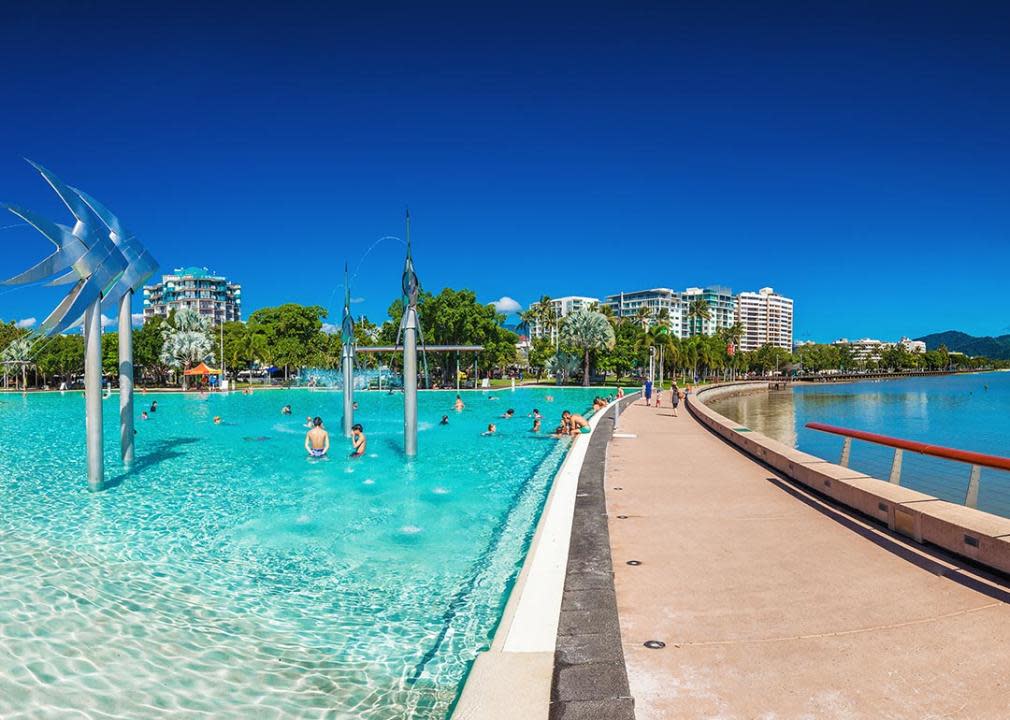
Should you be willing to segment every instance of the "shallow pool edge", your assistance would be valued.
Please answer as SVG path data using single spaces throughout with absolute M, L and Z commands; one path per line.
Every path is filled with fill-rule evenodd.
M 612 402 L 589 418 L 591 432 L 575 438 L 554 478 L 521 569 L 510 593 L 489 649 L 479 654 L 470 668 L 451 715 L 452 720 L 514 720 L 540 720 L 548 718 L 555 651 L 579 478 L 590 442 L 600 422 L 612 408 Z

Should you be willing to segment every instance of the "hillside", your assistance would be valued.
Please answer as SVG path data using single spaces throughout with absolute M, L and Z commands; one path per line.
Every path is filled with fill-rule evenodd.
M 1010 359 L 1010 335 L 976 337 L 962 332 L 952 330 L 928 335 L 916 339 L 926 342 L 927 350 L 933 350 L 944 344 L 951 351 L 961 352 L 971 356 L 983 356 L 995 359 Z

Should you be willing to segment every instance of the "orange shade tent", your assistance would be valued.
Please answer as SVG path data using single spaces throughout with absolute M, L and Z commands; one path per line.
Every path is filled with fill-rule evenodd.
M 220 373 L 220 371 L 215 369 L 209 368 L 205 363 L 201 362 L 200 364 L 188 370 L 184 371 L 184 375 L 189 376 L 199 376 L 216 375 Z

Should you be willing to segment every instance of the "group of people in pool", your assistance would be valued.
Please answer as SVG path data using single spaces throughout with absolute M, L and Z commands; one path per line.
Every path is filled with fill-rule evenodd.
M 560 423 L 550 435 L 557 438 L 568 436 L 573 436 L 590 432 L 589 422 L 583 415 L 564 410 L 561 415 Z M 537 433 L 541 432 L 543 417 L 538 408 L 534 408 L 528 416 L 533 422 L 530 432 Z M 605 407 L 613 401 L 614 397 L 598 397 L 594 398 L 592 412 L 596 412 Z M 488 423 L 487 429 L 480 434 L 484 436 L 491 436 L 497 434 L 498 430 L 497 423 Z M 458 393 L 454 405 L 455 411 L 462 411 L 466 405 Z M 512 407 L 505 411 L 499 419 L 510 420 L 515 417 L 515 411 Z M 443 415 L 439 424 L 448 426 L 449 420 L 447 415 Z M 619 390 L 617 398 L 623 396 L 623 392 Z M 488 400 L 497 400 L 495 396 L 489 396 Z M 553 401 L 553 397 L 547 396 L 548 402 Z
M 321 417 L 306 417 L 306 425 L 309 429 L 305 437 L 305 449 L 311 458 L 322 458 L 328 454 L 330 447 L 329 433 L 325 430 Z M 583 415 L 566 410 L 562 411 L 560 423 L 550 435 L 557 438 L 589 433 L 590 427 L 588 420 Z M 353 449 L 349 457 L 360 457 L 365 454 L 367 447 L 367 438 L 360 423 L 352 426 L 352 441 Z M 532 412 L 528 415 L 533 421 L 531 432 L 537 433 L 541 432 L 543 416 L 537 408 L 533 408 Z M 593 399 L 592 413 L 597 412 L 614 400 L 613 396 L 605 398 L 599 396 Z M 453 406 L 456 411 L 462 411 L 466 405 L 458 393 Z M 486 431 L 481 434 L 488 437 L 497 433 L 497 425 L 490 422 Z M 515 409 L 509 408 L 500 417 L 506 421 L 515 418 Z M 445 426 L 449 424 L 449 415 L 443 415 L 438 425 Z M 282 414 L 290 415 L 292 411 L 290 404 L 282 407 Z M 623 397 L 623 391 L 618 390 L 617 398 Z M 356 402 L 353 409 L 357 409 Z

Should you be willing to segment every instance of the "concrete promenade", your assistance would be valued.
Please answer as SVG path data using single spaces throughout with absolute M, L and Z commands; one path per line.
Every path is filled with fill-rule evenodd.
M 638 402 L 621 416 L 621 430 L 638 438 L 614 438 L 609 445 L 605 487 L 621 638 L 637 720 L 696 718 L 747 719 L 960 718 L 977 720 L 1010 718 L 1010 593 L 1005 582 L 833 507 L 752 460 L 710 433 L 682 407 L 673 418 L 667 391 L 659 410 Z M 650 639 L 666 643 L 662 650 L 643 647 Z

